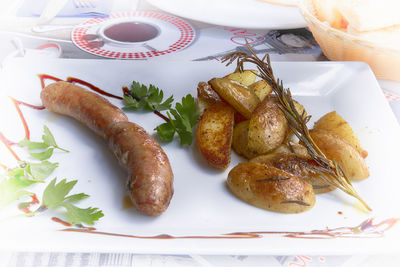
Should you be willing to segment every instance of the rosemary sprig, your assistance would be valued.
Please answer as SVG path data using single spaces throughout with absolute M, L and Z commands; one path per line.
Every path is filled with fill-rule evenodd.
M 232 53 L 223 57 L 221 62 L 227 62 L 226 66 L 229 65 L 236 61 L 237 61 L 236 71 L 243 71 L 244 69 L 243 63 L 251 63 L 257 66 L 259 72 L 258 76 L 270 84 L 274 92 L 277 96 L 279 100 L 279 105 L 285 116 L 291 129 L 295 134 L 305 145 L 311 158 L 315 161 L 324 180 L 348 194 L 359 200 L 367 210 L 371 211 L 371 209 L 365 201 L 361 198 L 336 162 L 328 159 L 315 143 L 311 137 L 306 124 L 310 120 L 311 116 L 306 116 L 304 112 L 300 114 L 296 111 L 289 87 L 285 89 L 281 80 L 275 79 L 270 61 L 269 54 L 266 54 L 261 60 L 253 51 L 249 45 L 248 47 L 250 53 L 241 51 Z

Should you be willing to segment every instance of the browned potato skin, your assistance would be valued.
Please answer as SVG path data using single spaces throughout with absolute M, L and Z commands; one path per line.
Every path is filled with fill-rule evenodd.
M 284 143 L 274 150 L 272 153 L 294 153 L 301 156 L 308 157 L 309 155 L 307 149 L 304 145 L 291 141 L 289 141 Z
M 344 139 L 349 143 L 360 153 L 363 158 L 367 158 L 368 152 L 362 148 L 359 140 L 357 136 L 351 127 L 346 120 L 342 117 L 335 111 L 333 111 L 326 114 L 319 119 L 314 125 L 314 129 L 318 129 L 330 131 Z
M 258 155 L 257 154 L 256 152 L 252 151 L 248 148 L 248 132 L 249 120 L 246 120 L 235 125 L 233 133 L 233 136 L 232 147 L 235 152 L 241 156 L 242 156 L 247 159 L 250 159 Z
M 314 168 L 315 164 L 313 160 L 309 157 L 302 156 L 292 153 L 270 153 L 272 154 L 263 155 L 253 158 L 249 162 L 257 163 L 274 167 L 292 174 L 303 179 L 307 182 L 313 186 L 314 192 L 318 194 L 321 193 L 329 192 L 336 189 L 328 183 L 322 178 L 320 173 L 316 172 Z
M 267 210 L 284 213 L 298 213 L 306 211 L 312 208 L 315 203 L 315 195 L 312 186 L 300 178 L 286 172 L 273 167 L 251 162 L 240 163 L 229 172 L 227 181 L 227 185 L 231 192 L 240 199 L 251 205 Z M 276 179 L 281 177 L 290 179 Z
M 200 82 L 198 83 L 197 92 L 197 104 L 199 113 L 202 114 L 204 111 L 206 109 L 215 103 L 221 101 L 220 97 L 218 95 L 211 87 L 207 82 Z
M 289 129 L 285 116 L 278 106 L 278 98 L 274 95 L 269 95 L 261 102 L 253 112 L 249 123 L 248 144 L 249 149 L 260 155 L 265 154 L 275 149 L 282 144 L 286 137 Z
M 246 86 L 248 86 L 254 83 L 257 77 L 258 71 L 259 70 L 244 70 L 243 72 L 237 71 L 239 72 L 234 72 L 225 76 L 225 77 L 238 82 Z
M 211 166 L 220 169 L 225 169 L 229 166 L 234 122 L 234 114 L 235 112 L 233 108 L 224 102 L 216 102 L 203 112 L 199 120 L 196 135 L 196 141 L 200 151 Z
M 260 100 L 261 101 L 268 95 L 272 92 L 272 87 L 264 80 L 260 80 L 258 81 L 253 83 L 249 85 L 249 89 L 252 90 L 253 90 Z
M 253 111 L 260 102 L 256 94 L 246 86 L 235 81 L 227 78 L 214 78 L 209 81 L 209 83 L 215 92 L 216 91 L 218 95 L 232 106 L 232 107 L 246 118 L 249 119 Z
M 356 149 L 344 139 L 328 131 L 318 129 L 314 129 L 310 131 L 310 135 L 315 143 L 328 158 L 334 161 L 339 165 L 346 176 L 348 178 L 351 180 L 361 180 L 365 179 L 369 177 L 369 171 L 367 166 L 364 160 Z

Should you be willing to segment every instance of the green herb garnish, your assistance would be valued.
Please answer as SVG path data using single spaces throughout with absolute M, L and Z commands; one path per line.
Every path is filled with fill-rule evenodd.
M 160 139 L 164 142 L 172 142 L 176 132 L 180 139 L 180 144 L 182 145 L 186 144 L 191 145 L 193 138 L 193 128 L 197 123 L 199 116 L 196 107 L 195 99 L 189 94 L 182 98 L 181 103 L 176 103 L 174 108 L 172 108 L 173 96 L 163 101 L 164 96 L 163 91 L 153 85 L 146 86 L 134 81 L 131 86 L 131 90 L 124 90 L 124 101 L 125 105 L 122 109 L 127 110 L 141 110 L 152 111 L 166 122 L 155 128 Z M 163 115 L 160 111 L 162 111 L 167 109 L 167 116 Z
M 44 132 L 42 136 L 42 142 L 37 142 L 31 141 L 25 138 L 21 141 L 18 144 L 23 147 L 26 147 L 29 151 L 30 156 L 34 158 L 42 161 L 47 159 L 51 157 L 55 148 L 63 151 L 65 152 L 69 152 L 69 151 L 58 146 L 56 142 L 54 137 L 47 126 L 44 126 Z M 39 152 L 32 152 L 37 150 L 43 150 Z
M 38 208 L 38 211 L 43 211 L 49 209 L 55 209 L 61 207 L 65 209 L 64 215 L 67 219 L 70 224 L 74 225 L 84 223 L 89 225 L 93 225 L 95 221 L 104 216 L 104 215 L 100 209 L 91 207 L 84 209 L 78 207 L 73 204 L 90 196 L 83 193 L 68 195 L 77 182 L 77 180 L 75 180 L 68 182 L 64 179 L 57 183 L 55 177 L 48 185 L 45 189 L 43 194 L 41 207 Z
M 149 111 L 158 111 L 169 110 L 173 101 L 173 95 L 163 102 L 163 91 L 151 84 L 150 84 L 148 88 L 146 86 L 135 81 L 133 81 L 129 93 L 124 95 L 124 100 L 126 105 L 122 108 L 125 110 L 138 110 L 143 109 Z
M 34 193 L 26 190 L 26 188 L 36 183 L 43 183 L 45 179 L 49 177 L 58 165 L 58 163 L 52 163 L 46 160 L 52 156 L 54 149 L 58 149 L 67 152 L 69 151 L 59 147 L 48 127 L 44 126 L 44 132 L 42 136 L 42 142 L 35 142 L 25 139 L 18 143 L 23 147 L 26 147 L 33 158 L 40 160 L 40 162 L 31 162 L 23 161 L 19 162 L 17 167 L 10 169 L 6 169 L 4 173 L 0 175 L 0 210 L 6 206 L 18 200 L 23 197 L 31 196 L 33 201 L 36 198 Z M 75 180 L 68 182 L 64 179 L 57 184 L 54 178 L 44 190 L 41 205 L 34 211 L 29 211 L 29 206 L 33 204 L 40 204 L 37 202 L 22 202 L 18 205 L 20 209 L 24 211 L 26 216 L 32 216 L 50 209 L 53 210 L 60 208 L 65 208 L 64 215 L 67 221 L 73 225 L 77 225 L 83 223 L 91 225 L 100 218 L 104 216 L 101 210 L 91 207 L 84 209 L 75 206 L 74 203 L 90 196 L 83 193 L 68 195 L 78 181 Z M 38 152 L 31 151 L 45 150 Z
M 24 189 L 35 183 L 42 183 L 54 170 L 58 165 L 58 163 L 53 163 L 45 161 L 38 163 L 29 163 L 24 161 L 19 163 L 18 167 L 16 167 L 4 173 L 0 178 L 0 209 L 1 209 L 19 199 L 24 196 L 33 194 L 34 193 L 24 190 Z

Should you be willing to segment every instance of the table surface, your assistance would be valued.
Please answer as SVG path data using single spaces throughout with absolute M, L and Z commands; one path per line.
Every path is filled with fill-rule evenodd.
M 311 255 L 277 255 L 273 256 L 219 255 L 152 255 L 117 253 L 68 253 L 50 252 L 37 253 L 21 251 L 0 251 L 0 266 L 14 267 L 67 266 L 190 266 L 315 266 L 333 266 L 337 267 L 354 266 L 398 266 L 400 261 L 400 255 L 343 255 L 337 256 Z M 5 0 L 0 5 L 0 41 L 0 63 L 14 55 L 35 56 L 43 44 L 56 43 L 62 50 L 57 56 L 64 58 L 98 59 L 100 57 L 86 53 L 78 48 L 72 43 L 70 35 L 72 28 L 66 28 L 40 33 L 30 31 L 37 21 L 37 18 L 18 18 L 8 10 L 17 10 L 19 1 Z M 217 60 L 224 55 L 243 46 L 244 37 L 249 35 L 263 37 L 259 39 L 268 40 L 267 36 L 273 36 L 273 32 L 269 30 L 235 29 L 194 21 L 186 20 L 196 29 L 197 35 L 196 40 L 187 48 L 172 55 L 161 58 L 160 60 Z M 252 46 L 261 51 L 268 49 L 272 60 L 281 61 L 312 61 L 327 60 L 306 29 L 294 29 L 289 33 L 301 35 L 307 40 L 307 48 L 286 44 L 285 48 L 274 46 L 272 42 L 261 42 Z M 400 83 L 378 80 L 381 87 L 400 122 Z M 141 10 L 160 11 L 143 0 L 115 0 L 112 7 L 112 12 Z M 45 24 L 55 26 L 76 25 L 87 19 L 78 17 L 62 18 L 56 17 Z M 42 56 L 55 56 L 50 53 Z

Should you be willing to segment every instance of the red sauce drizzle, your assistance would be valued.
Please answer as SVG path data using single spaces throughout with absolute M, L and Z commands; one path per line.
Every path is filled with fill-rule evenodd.
M 38 76 L 41 82 L 41 84 L 42 90 L 45 86 L 45 84 L 44 80 L 47 79 L 48 79 L 56 81 L 62 81 L 62 79 L 46 74 L 38 74 Z
M 241 239 L 258 238 L 263 237 L 256 233 L 236 233 L 228 234 L 217 236 L 174 236 L 166 234 L 162 234 L 153 236 L 144 236 L 124 234 L 104 232 L 92 230 L 91 232 L 86 229 L 68 228 L 59 231 L 72 232 L 76 232 L 92 234 L 111 236 L 120 237 L 130 238 L 143 239 Z
M 128 238 L 147 239 L 238 239 L 243 238 L 247 239 L 252 238 L 260 238 L 266 235 L 283 235 L 283 237 L 293 238 L 316 239 L 348 238 L 383 237 L 384 233 L 396 224 L 400 219 L 400 218 L 389 218 L 375 225 L 373 223 L 373 219 L 368 219 L 355 227 L 342 227 L 331 229 L 317 230 L 313 230 L 309 232 L 281 232 L 275 231 L 247 232 L 238 232 L 212 236 L 172 236 L 167 234 L 163 234 L 154 236 L 143 236 L 124 234 L 95 231 L 91 231 L 73 228 L 62 229 L 61 231 L 74 232 L 80 232 L 93 234 Z
M 90 83 L 85 81 L 78 78 L 72 77 L 67 77 L 66 81 L 72 83 L 77 83 L 87 87 L 91 90 L 92 90 L 102 95 L 106 96 L 111 97 L 122 100 L 123 98 L 119 96 L 109 93 Z M 38 76 L 41 82 L 41 84 L 42 90 L 45 86 L 45 80 L 48 79 L 55 81 L 63 81 L 62 79 L 46 74 L 38 74 Z
M 4 169 L 5 170 L 12 170 L 9 168 L 5 165 L 1 163 L 0 162 L 0 167 Z M 1 134 L 1 133 L 0 132 L 0 134 Z
M 42 110 L 46 108 L 42 105 L 39 106 L 30 104 L 19 100 L 13 99 L 13 101 L 14 101 L 19 105 L 23 105 L 33 109 L 40 110 Z
M 94 85 L 90 83 L 77 78 L 72 77 L 68 77 L 66 81 L 72 83 L 78 83 L 85 86 L 94 91 L 102 95 L 106 96 L 111 97 L 122 100 L 123 98 L 104 91 L 99 88 L 100 87 L 94 86 Z
M 19 106 L 20 104 L 19 102 L 14 99 L 15 98 L 10 97 L 11 101 L 12 100 L 21 120 L 22 121 L 25 132 L 25 138 L 29 140 L 30 140 L 30 133 L 29 128 L 21 110 Z
M 67 222 L 56 217 L 52 217 L 51 220 L 58 223 L 62 224 L 64 226 L 68 227 L 72 226 L 71 224 Z

